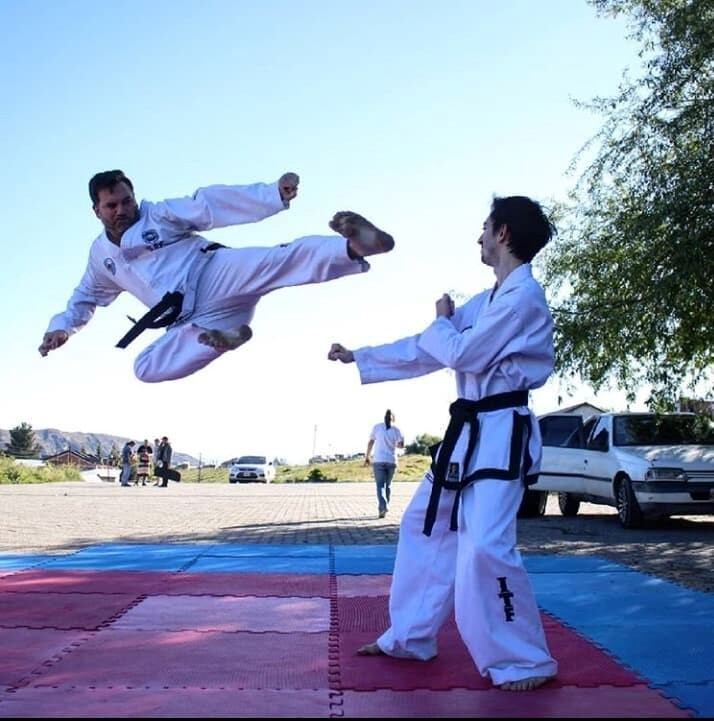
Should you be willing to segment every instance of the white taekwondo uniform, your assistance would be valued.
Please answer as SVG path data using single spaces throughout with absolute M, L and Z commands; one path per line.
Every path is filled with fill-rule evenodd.
M 325 281 L 370 269 L 366 260 L 355 261 L 348 256 L 345 237 L 337 236 L 307 236 L 276 247 L 218 248 L 197 232 L 260 221 L 290 206 L 281 200 L 277 182 L 270 184 L 259 183 L 243 186 L 214 185 L 197 190 L 192 197 L 165 200 L 157 203 L 141 201 L 138 221 L 125 231 L 118 247 L 102 232 L 92 244 L 86 269 L 65 310 L 51 319 L 48 331 L 64 330 L 71 335 L 88 323 L 97 306 L 108 306 L 124 289 L 152 308 L 169 292 L 178 291 L 184 295 L 181 313 L 168 331 L 138 354 L 133 368 L 141 381 L 156 382 L 184 377 L 203 367 L 220 355 L 214 348 L 197 343 L 199 332 L 196 325 L 223 331 L 250 322 L 260 297 L 278 288 Z
M 450 480 L 458 482 L 471 475 L 477 478 L 462 490 L 442 490 L 431 536 L 426 534 L 424 519 L 432 493 L 438 454 L 405 512 L 401 524 L 390 598 L 391 626 L 377 641 L 382 651 L 391 656 L 428 660 L 437 654 L 437 632 L 454 608 L 458 629 L 481 674 L 497 685 L 530 677 L 556 675 L 557 664 L 549 653 L 533 591 L 516 545 L 516 519 L 527 475 L 532 483 L 540 467 L 541 441 L 538 424 L 527 405 L 527 391 L 543 385 L 554 368 L 552 320 L 541 286 L 533 279 L 530 263 L 514 268 L 498 289 L 482 292 L 457 309 L 451 318 L 439 317 L 420 334 L 380 346 L 361 348 L 353 352 L 362 383 L 414 378 L 445 367 L 455 370 L 458 397 L 468 403 L 520 390 L 518 405 L 468 415 L 449 458 L 442 459 Z M 458 501 L 458 529 L 450 530 L 450 519 Z M 476 443 L 469 451 L 469 439 Z

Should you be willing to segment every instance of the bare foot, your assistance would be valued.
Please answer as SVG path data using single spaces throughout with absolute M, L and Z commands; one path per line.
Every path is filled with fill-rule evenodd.
M 537 688 L 554 679 L 556 676 L 536 676 L 510 682 L 506 682 L 498 686 L 501 690 L 512 691 L 528 691 Z
M 236 349 L 248 341 L 252 336 L 252 329 L 247 325 L 243 325 L 233 330 L 224 331 L 200 328 L 201 332 L 198 337 L 198 342 L 211 347 L 219 352 L 223 352 Z
M 358 649 L 357 654 L 365 656 L 371 656 L 384 655 L 384 653 L 376 642 L 374 643 L 370 643 L 363 646 Z
M 350 211 L 343 211 L 335 214 L 329 224 L 330 228 L 347 239 L 349 248 L 353 254 L 361 258 L 367 256 L 391 251 L 395 244 L 392 236 L 379 229 L 363 217 Z

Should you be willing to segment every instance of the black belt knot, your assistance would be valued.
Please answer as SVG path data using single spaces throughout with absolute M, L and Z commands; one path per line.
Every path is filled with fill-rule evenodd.
M 155 305 L 143 316 L 135 323 L 128 333 L 123 336 L 116 345 L 116 347 L 125 348 L 145 330 L 149 328 L 155 329 L 165 327 L 172 324 L 179 316 L 182 309 L 184 295 L 178 291 L 173 291 L 165 294 L 159 303 Z
M 492 395 L 476 401 L 459 398 L 449 406 L 450 421 L 439 448 L 438 458 L 432 464 L 433 484 L 425 519 L 423 533 L 430 537 L 436 518 L 441 489 L 456 490 L 456 495 L 451 515 L 450 528 L 453 531 L 457 530 L 457 521 L 460 496 L 463 490 L 472 479 L 462 478 L 455 480 L 446 480 L 448 465 L 463 427 L 467 423 L 471 424 L 467 448 L 463 463 L 463 472 L 467 469 L 476 446 L 479 432 L 478 414 L 481 413 L 528 405 L 528 391 L 513 391 Z

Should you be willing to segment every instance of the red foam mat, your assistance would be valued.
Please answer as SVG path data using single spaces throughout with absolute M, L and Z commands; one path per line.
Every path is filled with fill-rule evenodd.
M 138 595 L 154 592 L 161 592 L 167 582 L 175 573 L 138 572 L 128 571 L 92 571 L 58 570 L 51 569 L 20 572 L 0 578 L 0 592 L 72 593 L 134 593 Z
M 23 716 L 39 718 L 48 717 L 123 717 L 144 718 L 149 717 L 186 718 L 326 718 L 330 717 L 329 694 L 328 690 L 260 690 L 181 688 L 176 689 L 150 688 L 104 688 L 86 689 L 60 687 L 56 688 L 24 688 L 0 698 L 0 718 Z
M 392 575 L 360 575 L 356 576 L 348 575 L 339 575 L 337 578 L 337 588 L 338 594 L 341 598 L 353 596 L 387 596 L 390 594 Z
M 81 642 L 88 637 L 87 632 L 79 631 L 67 631 L 52 629 L 46 629 L 38 630 L 21 628 L 17 629 L 0 629 L 0 685 L 14 686 L 30 676 L 34 670 L 42 668 L 45 662 L 60 655 L 73 647 L 72 644 Z
M 428 662 L 410 661 L 385 657 L 362 657 L 355 653 L 362 644 L 374 641 L 388 625 L 387 598 L 355 597 L 338 600 L 338 618 L 341 683 L 343 689 L 364 690 L 384 689 L 405 690 L 420 688 L 438 690 L 457 688 L 482 689 L 490 687 L 490 682 L 480 676 L 458 632 L 453 617 L 443 627 L 439 635 L 439 655 Z M 630 686 L 643 682 L 636 674 L 622 667 L 613 659 L 584 638 L 547 616 L 543 616 L 543 623 L 550 650 L 559 664 L 558 686 L 574 685 L 591 686 L 603 684 L 617 686 Z
M 6 628 L 23 626 L 33 628 L 49 628 L 95 630 L 128 608 L 137 598 L 137 594 L 35 593 L 13 593 L 0 593 L 0 626 Z
M 530 692 L 507 692 L 496 689 L 476 690 L 427 691 L 423 690 L 401 691 L 380 690 L 369 693 L 346 691 L 333 704 L 333 714 L 356 718 L 390 718 L 399 717 L 428 718 L 432 717 L 535 718 L 539 717 L 550 718 L 680 718 L 689 717 L 688 713 L 678 708 L 656 691 L 643 685 L 624 688 L 620 687 L 583 688 L 571 687 L 546 687 Z
M 231 573 L 223 572 L 199 573 L 186 572 L 170 574 L 167 585 L 161 592 L 169 594 L 259 596 L 324 597 L 329 597 L 329 576 L 324 574 Z
M 112 593 L 256 596 L 329 597 L 329 576 L 322 574 L 285 574 L 226 572 L 196 573 L 125 571 L 85 571 L 53 570 L 17 572 L 0 578 L 0 592 L 7 591 L 37 592 Z
M 307 633 L 330 631 L 330 602 L 327 598 L 281 597 L 192 596 L 172 596 L 160 595 L 145 599 L 113 624 L 112 629 L 126 629 L 218 631 L 234 632 L 247 631 L 258 633 L 269 631 L 284 633 L 302 632 Z
M 192 686 L 217 688 L 274 689 L 311 689 L 328 688 L 328 633 L 231 633 L 186 631 L 176 632 L 115 630 L 110 628 L 101 632 L 48 668 L 32 682 L 32 686 L 98 686 L 173 687 Z

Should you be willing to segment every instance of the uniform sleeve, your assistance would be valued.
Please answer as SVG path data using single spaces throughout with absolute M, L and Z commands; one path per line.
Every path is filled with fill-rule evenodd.
M 419 336 L 418 345 L 420 350 L 437 360 L 444 366 L 459 372 L 481 374 L 506 354 L 518 353 L 525 338 L 524 329 L 528 320 L 528 308 L 518 312 L 512 302 L 506 302 L 502 299 L 495 302 L 481 313 L 475 325 L 460 332 L 449 318 L 439 317 Z
M 364 347 L 354 351 L 354 357 L 359 371 L 362 384 L 419 377 L 443 368 L 442 364 L 426 352 L 418 347 L 418 336 L 411 336 L 386 345 Z
M 277 182 L 270 184 L 259 183 L 248 185 L 214 185 L 199 189 L 190 197 L 165 200 L 152 205 L 152 213 L 165 222 L 180 230 L 189 231 L 203 231 L 235 225 L 257 222 L 273 215 L 289 207 L 280 196 Z
M 50 321 L 47 332 L 63 330 L 71 335 L 86 325 L 91 319 L 97 306 L 107 306 L 115 300 L 123 290 L 106 279 L 100 277 L 92 267 L 90 261 L 84 274 L 69 300 L 65 311 L 54 316 Z

